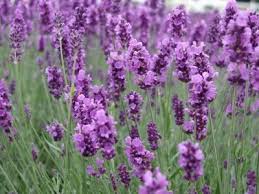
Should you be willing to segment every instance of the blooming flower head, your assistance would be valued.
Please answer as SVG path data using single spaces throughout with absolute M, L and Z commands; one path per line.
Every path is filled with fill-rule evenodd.
M 7 90 L 5 82 L 2 80 L 0 80 L 0 126 L 5 134 L 9 139 L 12 142 L 16 135 L 16 130 L 17 129 L 13 128 L 13 120 L 12 111 L 12 105 L 9 98 L 8 90 Z
M 154 158 L 154 154 L 146 149 L 143 144 L 140 138 L 136 138 L 132 139 L 129 135 L 125 140 L 126 145 L 125 149 L 125 153 L 128 159 L 128 160 L 133 167 L 134 169 L 134 174 L 141 179 L 143 176 L 146 170 L 150 170 L 151 168 L 151 163 Z
M 75 128 L 76 133 L 73 136 L 73 140 L 77 151 L 81 153 L 82 155 L 86 157 L 93 156 L 96 154 L 99 148 L 99 143 L 97 138 L 97 134 L 95 130 L 94 131 L 94 126 L 89 124 L 90 125 L 84 125 L 78 124 L 76 130 Z
M 177 95 L 175 95 L 174 97 L 173 95 L 172 102 L 172 108 L 174 112 L 175 121 L 176 125 L 183 125 L 184 123 L 184 109 L 183 102 L 179 99 Z
M 119 44 L 122 48 L 127 48 L 129 45 L 130 39 L 131 41 L 132 35 L 131 33 L 132 29 L 131 24 L 127 22 L 124 18 L 121 17 L 123 16 L 119 16 L 118 22 L 114 30 L 115 30 L 115 32 L 116 38 Z
M 150 122 L 147 126 L 148 140 L 152 151 L 153 150 L 157 150 L 158 148 L 158 142 L 160 138 L 161 140 L 161 136 L 158 131 L 157 128 L 156 124 L 154 122 Z
M 59 99 L 61 96 L 63 94 L 65 85 L 63 76 L 62 71 L 59 67 L 55 66 L 49 66 L 48 68 L 47 66 L 45 73 L 46 73 L 47 81 L 50 93 L 57 99 Z
M 197 42 L 197 43 L 201 42 L 205 40 L 205 38 L 207 31 L 207 26 L 204 20 L 201 20 L 201 21 L 197 23 L 194 27 L 192 32 L 191 33 L 190 40 L 190 44 L 194 43 L 192 42 Z
M 180 38 L 185 35 L 187 26 L 187 14 L 184 6 L 182 5 L 181 5 L 172 10 L 173 11 L 169 14 L 168 21 L 169 25 L 168 32 L 170 35 L 170 37 L 176 38 Z
M 136 92 L 134 91 L 130 92 L 125 98 L 126 103 L 127 101 L 128 107 L 128 115 L 129 119 L 130 119 L 135 122 L 138 122 L 140 119 L 141 114 L 139 113 L 141 113 L 141 109 L 143 102 L 142 96 Z
M 42 34 L 45 34 L 50 33 L 52 29 L 53 15 L 52 16 L 53 10 L 50 8 L 53 6 L 49 0 L 40 0 L 39 2 L 39 6 L 40 22 L 40 30 Z
M 80 70 L 79 70 L 78 74 L 77 74 L 75 82 L 76 94 L 77 95 L 83 94 L 86 97 L 90 96 L 89 95 L 91 85 L 92 81 L 92 79 L 90 75 L 85 72 L 86 71 L 82 69 Z
M 200 148 L 198 143 L 195 143 L 195 144 L 190 141 L 184 141 L 178 145 L 178 151 L 180 155 L 179 158 L 178 162 L 180 167 L 184 170 L 185 173 L 184 178 L 189 181 L 197 181 L 203 174 L 203 164 L 204 156 L 202 151 Z
M 11 57 L 13 59 L 14 63 L 18 63 L 23 52 L 22 45 L 25 40 L 26 40 L 27 32 L 26 27 L 26 23 L 24 18 L 23 13 L 21 6 L 17 6 L 14 17 L 10 26 L 10 32 L 9 36 L 10 36 L 11 45 L 10 45 L 12 50 Z
M 190 80 L 190 65 L 189 65 L 191 57 L 190 52 L 189 44 L 186 42 L 179 42 L 176 47 L 175 50 L 175 59 L 176 69 L 174 73 L 179 80 L 183 82 L 189 82 Z
M 140 186 L 138 193 L 141 194 L 173 194 L 173 192 L 168 191 L 167 187 L 169 184 L 168 180 L 167 180 L 165 175 L 164 175 L 160 172 L 159 168 L 155 168 L 154 172 L 149 171 L 149 170 L 144 173 L 143 180 L 144 184 Z
M 251 170 L 250 169 L 247 173 L 247 180 L 246 185 L 247 183 L 247 189 L 246 194 L 256 194 L 256 185 L 257 187 L 256 178 L 256 172 Z
M 131 178 L 126 166 L 127 165 L 121 164 L 120 164 L 118 168 L 118 172 L 120 180 L 124 185 L 127 189 L 128 188 L 130 184 L 131 180 Z
M 108 59 L 107 63 L 109 64 L 109 78 L 110 84 L 109 82 L 109 87 L 111 91 L 111 95 L 113 96 L 115 102 L 118 101 L 119 101 L 121 94 L 125 89 L 126 77 L 126 73 L 125 68 L 126 70 L 126 64 L 124 59 L 122 55 L 120 55 L 116 52 L 111 52 Z
M 153 85 L 155 75 L 152 69 L 153 64 L 149 53 L 143 44 L 135 39 L 131 39 L 128 50 L 127 54 L 127 58 L 129 71 L 133 73 L 135 78 L 135 82 L 139 85 L 141 89 L 146 89 L 152 87 Z
M 55 122 L 51 123 L 52 124 L 46 126 L 46 130 L 49 134 L 54 140 L 55 141 L 59 141 L 63 138 L 64 134 L 64 128 L 61 124 L 57 122 Z

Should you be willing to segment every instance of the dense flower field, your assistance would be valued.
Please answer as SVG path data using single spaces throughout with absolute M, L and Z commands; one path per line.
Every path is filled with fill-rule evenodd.
M 82 193 L 107 194 L 112 193 L 173 194 L 226 194 L 230 193 L 247 194 L 258 194 L 259 149 L 259 14 L 250 10 L 241 10 L 234 0 L 230 0 L 224 10 L 212 10 L 202 13 L 191 12 L 181 5 L 172 8 L 166 6 L 164 0 L 147 0 L 142 4 L 126 0 L 40 0 L 17 1 L 1 0 L 0 5 L 0 158 L 0 194 Z

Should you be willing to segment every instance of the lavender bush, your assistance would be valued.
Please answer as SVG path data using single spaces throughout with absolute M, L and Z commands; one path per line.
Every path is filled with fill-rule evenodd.
M 235 0 L 229 0 L 224 10 L 208 10 L 204 12 L 192 12 L 182 5 L 174 7 L 167 6 L 164 0 L 147 0 L 143 3 L 138 3 L 128 0 L 39 0 L 15 1 L 1 0 L 0 5 L 0 176 L 0 193 L 97 193 L 182 194 L 186 193 L 221 194 L 233 193 L 244 194 L 258 194 L 259 151 L 258 143 L 259 107 L 259 13 L 252 10 L 240 9 Z

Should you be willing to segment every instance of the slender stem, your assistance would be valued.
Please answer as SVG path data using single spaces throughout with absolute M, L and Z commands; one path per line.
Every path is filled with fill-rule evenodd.
M 219 162 L 217 151 L 216 143 L 215 139 L 215 135 L 214 133 L 215 131 L 212 118 L 211 116 L 211 112 L 209 112 L 209 117 L 211 125 L 212 130 L 213 144 L 215 154 L 216 160 L 217 169 L 218 175 L 218 180 L 221 186 L 221 179 L 220 173 Z M 221 187 L 220 188 L 221 191 Z M 223 192 L 219 192 L 221 193 Z

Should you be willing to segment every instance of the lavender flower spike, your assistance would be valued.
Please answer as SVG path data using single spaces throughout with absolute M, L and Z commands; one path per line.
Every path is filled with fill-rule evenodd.
M 63 138 L 64 134 L 64 128 L 61 124 L 57 122 L 54 122 L 50 124 L 51 125 L 46 126 L 46 131 L 51 135 L 54 140 L 55 141 L 59 141 Z
M 10 26 L 10 32 L 9 36 L 10 36 L 11 45 L 10 45 L 12 50 L 11 53 L 11 57 L 15 64 L 17 64 L 18 63 L 23 52 L 22 45 L 26 38 L 27 34 L 26 27 L 26 23 L 23 16 L 23 13 L 20 6 L 17 6 L 17 8 L 15 11 L 15 15 L 13 20 Z
M 204 156 L 202 151 L 200 148 L 198 143 L 195 144 L 190 141 L 184 141 L 178 145 L 178 150 L 180 155 L 178 161 L 179 165 L 185 172 L 184 178 L 189 181 L 197 181 L 203 174 L 203 164 Z
M 256 185 L 257 187 L 256 178 L 256 172 L 251 170 L 250 169 L 247 173 L 247 183 L 246 181 L 247 185 L 247 190 L 245 194 L 256 194 Z
M 148 132 L 148 139 L 151 149 L 152 151 L 153 149 L 153 151 L 158 149 L 158 142 L 160 138 L 161 140 L 161 137 L 157 129 L 157 127 L 155 123 L 154 122 L 150 122 L 147 127 L 148 127 L 147 134 Z
M 59 99 L 61 96 L 63 94 L 65 85 L 63 76 L 62 71 L 61 69 L 56 66 L 50 66 L 46 68 L 46 73 L 48 85 L 50 93 L 57 99 Z
M 166 176 L 161 173 L 158 167 L 154 170 L 154 172 L 148 171 L 144 174 L 143 181 L 144 179 L 144 185 L 140 186 L 138 193 L 141 194 L 172 194 L 174 193 L 167 190 L 167 185 L 168 187 L 169 183 L 166 178 Z

